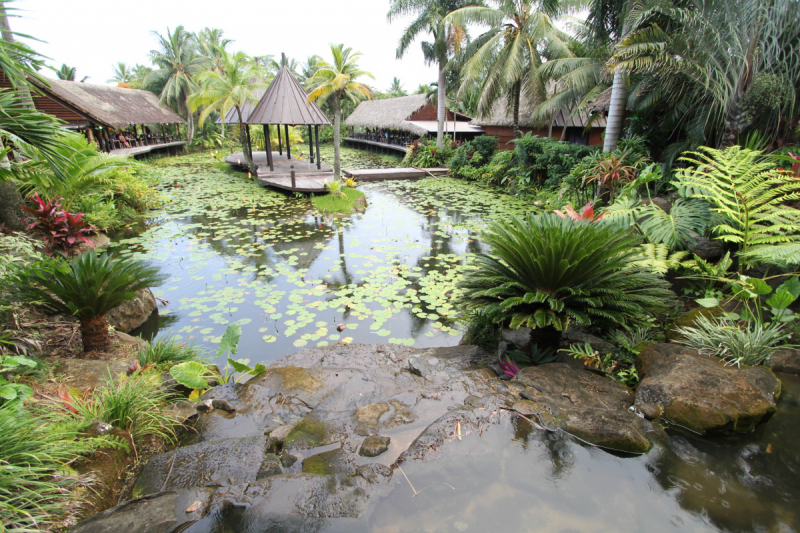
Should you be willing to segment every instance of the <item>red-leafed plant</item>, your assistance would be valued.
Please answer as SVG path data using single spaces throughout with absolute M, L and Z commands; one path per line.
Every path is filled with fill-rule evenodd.
M 36 193 L 30 199 L 35 205 L 34 207 L 22 206 L 23 210 L 33 216 L 25 219 L 30 229 L 42 236 L 45 247 L 45 251 L 49 254 L 58 251 L 69 254 L 75 248 L 82 243 L 94 246 L 93 242 L 86 237 L 89 233 L 97 230 L 97 228 L 86 223 L 83 219 L 84 213 L 70 213 L 62 208 L 60 197 L 45 201 Z
M 556 210 L 553 212 L 561 218 L 570 218 L 575 221 L 582 220 L 587 220 L 591 222 L 598 221 L 602 219 L 605 213 L 604 211 L 595 217 L 595 213 L 593 207 L 593 203 L 589 200 L 579 214 L 572 206 L 568 205 L 561 210 Z

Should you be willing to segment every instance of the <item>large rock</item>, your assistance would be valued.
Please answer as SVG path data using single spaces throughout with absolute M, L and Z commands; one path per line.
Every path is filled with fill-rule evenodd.
M 768 369 L 761 367 L 741 369 L 724 366 L 718 359 L 700 354 L 696 351 L 674 344 L 659 343 L 641 352 L 636 359 L 636 367 L 642 379 L 636 393 L 635 404 L 655 404 L 663 409 L 663 418 L 671 423 L 700 434 L 708 434 L 726 431 L 749 432 L 758 424 L 769 419 L 776 410 L 775 399 L 780 392 L 780 382 Z
M 137 498 L 98 514 L 79 523 L 72 529 L 70 533 L 104 533 L 115 532 L 136 533 L 172 533 L 177 526 L 193 518 L 184 511 L 190 508 L 193 502 L 200 501 L 202 505 L 207 502 L 209 494 L 198 493 L 191 491 L 180 494 L 174 491 L 168 491 Z
M 106 314 L 106 318 L 110 324 L 116 329 L 127 333 L 142 325 L 150 316 L 153 312 L 157 312 L 157 307 L 155 298 L 149 288 L 142 288 L 134 299 L 123 303 Z
M 789 348 L 781 348 L 772 354 L 768 359 L 765 364 L 775 372 L 783 372 L 783 373 L 800 375 L 800 350 Z
M 652 445 L 647 433 L 655 430 L 650 423 L 630 411 L 634 396 L 630 389 L 610 379 L 564 364 L 552 363 L 544 365 L 524 368 L 515 376 L 514 381 L 526 387 L 521 394 L 527 401 L 517 402 L 513 409 L 525 416 L 535 416 L 541 425 L 548 429 L 561 429 L 592 444 L 626 452 L 641 453 L 648 451 Z
M 689 246 L 689 251 L 700 258 L 707 261 L 721 258 L 725 252 L 725 247 L 720 241 L 714 240 L 704 237 L 699 237 L 694 244 Z

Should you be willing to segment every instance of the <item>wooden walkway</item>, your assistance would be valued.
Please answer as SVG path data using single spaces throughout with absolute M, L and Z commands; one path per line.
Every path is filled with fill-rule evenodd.
M 367 148 L 371 147 L 376 149 L 376 151 L 383 150 L 381 151 L 390 150 L 396 152 L 399 154 L 404 154 L 407 152 L 407 148 L 403 146 L 380 142 L 363 139 L 347 137 L 343 137 L 342 140 L 347 144 L 360 144 Z
M 172 148 L 183 147 L 189 143 L 186 141 L 175 141 L 173 142 L 127 148 L 117 149 L 110 151 L 110 155 L 130 155 L 135 158 L 136 156 L 167 148 Z
M 316 164 L 294 158 L 287 159 L 286 154 L 280 155 L 273 150 L 273 159 L 274 171 L 270 171 L 267 163 L 266 152 L 253 152 L 254 163 L 258 166 L 257 177 L 262 185 L 273 187 L 293 192 L 310 193 L 326 193 L 325 182 L 333 181 L 333 169 L 325 165 L 321 165 L 321 169 L 317 169 Z M 437 176 L 447 174 L 450 170 L 446 168 L 430 168 L 426 169 L 410 168 L 385 168 L 375 169 L 343 170 L 345 176 L 354 177 L 359 181 L 373 181 L 407 179 L 417 179 L 432 175 Z M 239 152 L 226 156 L 225 161 L 235 167 L 245 170 L 243 154 Z M 291 179 L 292 165 L 295 172 L 295 181 L 293 186 Z

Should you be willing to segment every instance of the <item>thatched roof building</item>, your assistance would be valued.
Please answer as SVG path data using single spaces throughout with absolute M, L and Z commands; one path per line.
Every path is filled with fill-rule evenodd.
M 438 131 L 437 110 L 424 94 L 406 96 L 386 99 L 363 101 L 344 122 L 345 126 L 356 128 L 366 128 L 382 130 L 393 130 L 407 132 L 417 136 L 425 136 Z M 482 133 L 481 128 L 469 124 L 470 117 L 463 115 L 455 114 L 448 108 L 446 118 L 449 123 L 448 131 L 452 132 L 455 127 L 455 133 Z
M 161 106 L 158 98 L 150 91 L 99 85 L 69 81 L 47 79 L 49 87 L 35 79 L 30 79 L 46 97 L 86 119 L 89 125 L 97 125 L 115 129 L 125 128 L 132 125 L 153 124 L 169 124 L 184 123 L 183 119 L 171 110 Z
M 550 122 L 543 124 L 532 120 L 533 113 L 535 108 L 528 102 L 520 102 L 519 123 L 521 132 L 545 137 L 550 136 L 568 141 L 577 144 L 588 144 L 593 145 L 602 143 L 601 135 L 606 126 L 605 117 L 599 117 L 590 123 L 590 115 L 586 112 L 571 113 L 571 109 L 560 109 L 553 116 Z M 506 99 L 500 99 L 493 105 L 489 115 L 474 118 L 471 123 L 484 128 L 487 135 L 492 135 L 498 137 L 501 147 L 513 147 L 507 144 L 514 138 L 513 125 L 513 114 L 508 108 L 508 103 Z

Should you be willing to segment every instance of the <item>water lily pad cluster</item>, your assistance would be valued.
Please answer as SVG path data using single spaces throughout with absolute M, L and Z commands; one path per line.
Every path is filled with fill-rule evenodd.
M 114 252 L 151 260 L 171 276 L 157 296 L 170 302 L 160 309 L 162 326 L 201 343 L 215 344 L 230 323 L 242 325 L 241 351 L 253 361 L 266 363 L 305 347 L 352 342 L 387 342 L 419 347 L 452 345 L 460 338 L 459 314 L 451 297 L 461 271 L 468 267 L 469 256 L 482 250 L 477 234 L 490 219 L 523 213 L 530 207 L 508 196 L 480 186 L 446 178 L 361 184 L 370 204 L 366 212 L 343 216 L 316 214 L 310 201 L 266 189 L 243 175 L 217 168 L 207 155 L 190 155 L 158 161 L 152 169 L 160 175 L 159 191 L 167 200 L 165 209 L 151 215 L 141 227 L 127 235 L 115 235 Z

